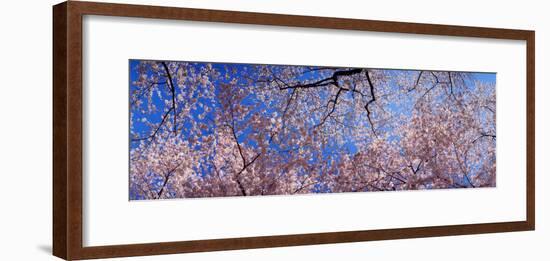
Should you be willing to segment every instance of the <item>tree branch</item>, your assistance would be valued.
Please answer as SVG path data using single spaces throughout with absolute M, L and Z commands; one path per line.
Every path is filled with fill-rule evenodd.
M 182 161 L 169 171 L 165 176 L 163 184 L 157 195 L 157 199 L 159 199 L 161 197 L 164 190 L 167 184 L 169 179 L 175 171 L 183 162 L 184 161 Z
M 140 90 L 140 92 L 135 99 L 132 100 L 131 105 L 131 106 L 135 105 L 135 103 L 141 99 L 147 92 L 148 91 L 155 85 L 159 85 L 166 84 L 166 82 L 150 82 L 146 88 Z
M 453 80 L 451 74 L 451 72 L 448 72 L 448 75 L 450 87 L 450 91 L 451 95 L 456 102 L 457 100 L 457 99 L 454 93 L 453 88 Z
M 173 83 L 171 74 L 167 65 L 165 61 L 161 62 L 167 74 L 166 78 L 167 77 L 168 78 L 171 92 L 172 96 L 172 108 L 174 113 L 173 118 L 174 129 L 173 131 L 176 136 L 177 134 L 177 115 L 176 111 L 175 92 L 175 88 Z
M 146 137 L 136 138 L 132 139 L 131 141 L 133 142 L 150 139 L 154 138 L 154 137 L 158 132 L 164 123 L 167 117 L 173 109 L 174 108 L 170 108 L 163 116 L 161 121 L 155 130 L 152 134 Z
M 481 135 L 477 137 L 477 138 L 472 141 L 472 143 L 474 143 L 478 141 L 480 139 L 484 137 L 490 137 L 494 140 L 496 140 L 496 135 L 484 133 L 481 133 Z
M 419 75 L 418 76 L 414 86 L 412 87 L 414 88 L 408 89 L 408 92 L 410 92 L 416 89 L 420 81 L 422 75 L 424 71 L 420 71 Z
M 375 136 L 377 136 L 376 131 L 375 133 L 374 125 L 372 121 L 371 114 L 369 107 L 370 104 L 376 101 L 376 97 L 374 91 L 374 86 L 370 77 L 369 72 L 368 70 L 365 70 L 365 74 L 368 82 L 369 83 L 371 99 L 366 103 L 365 108 L 367 112 L 367 117 L 372 131 Z
M 332 76 L 322 79 L 312 83 L 304 84 L 299 83 L 299 84 L 288 86 L 283 87 L 279 87 L 281 90 L 299 88 L 313 88 L 325 86 L 332 84 L 338 86 L 337 82 L 339 77 L 342 76 L 349 76 L 360 73 L 364 69 L 355 68 L 357 69 L 353 69 L 344 71 L 335 71 Z

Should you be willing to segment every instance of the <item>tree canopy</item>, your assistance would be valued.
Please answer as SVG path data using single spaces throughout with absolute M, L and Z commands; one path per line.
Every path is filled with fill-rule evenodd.
M 130 65 L 130 199 L 149 199 L 298 194 L 311 193 L 354 192 L 457 188 L 492 187 L 496 182 L 496 109 L 495 74 L 420 70 L 401 70 L 329 67 L 131 60 Z

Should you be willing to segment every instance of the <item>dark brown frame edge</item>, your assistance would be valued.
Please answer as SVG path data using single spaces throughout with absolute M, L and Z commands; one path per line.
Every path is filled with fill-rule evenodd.
M 504 232 L 535 230 L 535 31 L 396 22 L 333 18 L 242 12 L 102 3 L 68 1 L 54 6 L 53 11 L 53 209 L 53 255 L 69 260 L 165 254 L 274 247 L 413 238 Z M 526 170 L 527 186 L 526 221 L 391 229 L 287 235 L 188 241 L 89 247 L 83 247 L 82 242 L 82 30 L 82 19 L 83 15 L 98 15 L 232 23 L 353 30 L 467 37 L 521 40 L 526 41 L 527 73 L 527 119 L 526 123 L 527 139 Z

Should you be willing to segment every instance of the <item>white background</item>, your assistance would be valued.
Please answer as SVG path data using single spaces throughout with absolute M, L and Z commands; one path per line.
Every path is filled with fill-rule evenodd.
M 84 18 L 84 127 L 84 202 L 83 206 L 84 246 L 88 246 L 290 234 L 463 224 L 516 221 L 525 221 L 525 125 L 517 123 L 525 123 L 525 75 L 526 46 L 524 41 L 508 41 L 470 38 L 442 37 L 264 26 L 215 24 L 197 22 L 90 16 Z M 284 64 L 307 64 L 325 66 L 336 66 L 497 72 L 497 188 L 431 190 L 427 191 L 403 191 L 388 193 L 352 193 L 292 196 L 271 196 L 247 198 L 215 198 L 128 202 L 128 58 L 147 58 L 151 59 Z M 170 40 L 158 45 L 158 39 L 171 34 Z M 218 39 L 232 39 L 220 45 Z M 162 222 L 154 222 L 158 217 L 162 217 Z
M 526 1 L 510 4 L 500 1 L 485 2 L 475 1 L 460 1 L 451 6 L 440 4 L 436 1 L 378 1 L 366 3 L 343 0 L 339 1 L 241 1 L 237 0 L 213 1 L 131 1 L 135 3 L 150 3 L 209 8 L 332 16 L 388 20 L 532 29 L 537 31 L 537 184 L 537 231 L 530 232 L 404 240 L 251 250 L 247 250 L 136 258 L 129 260 L 213 260 L 217 259 L 264 260 L 280 260 L 301 258 L 323 260 L 342 258 L 347 260 L 386 259 L 392 260 L 403 258 L 429 260 L 438 260 L 443 257 L 448 260 L 462 260 L 467 257 L 495 259 L 514 259 L 547 260 L 550 253 L 544 247 L 550 239 L 548 189 L 549 181 L 546 175 L 550 170 L 548 159 L 550 142 L 544 134 L 550 131 L 549 117 L 544 115 L 550 108 L 548 104 L 550 77 L 544 73 L 550 69 L 548 51 L 550 44 L 550 33 L 549 20 L 542 1 Z M 2 127 L 0 131 L 0 144 L 2 171 L 0 230 L 1 256 L 7 260 L 53 260 L 49 253 L 51 246 L 51 6 L 55 2 L 47 1 L 21 2 L 3 5 L 1 19 L 1 51 L 2 92 L 0 99 Z

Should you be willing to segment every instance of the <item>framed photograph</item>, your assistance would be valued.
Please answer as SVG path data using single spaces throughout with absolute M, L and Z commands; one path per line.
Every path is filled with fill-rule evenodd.
M 54 6 L 53 161 L 53 255 L 69 260 L 320 244 L 535 230 L 535 31 L 210 10 L 70 1 Z

